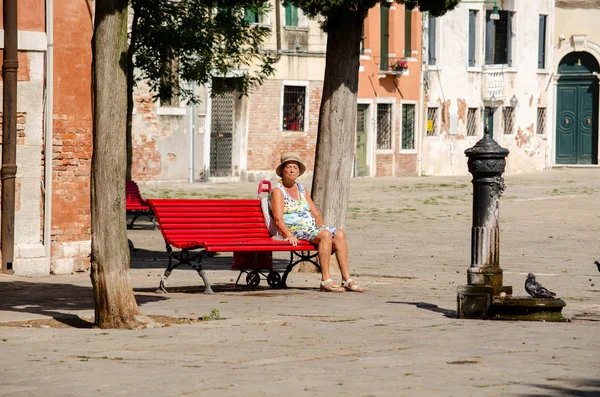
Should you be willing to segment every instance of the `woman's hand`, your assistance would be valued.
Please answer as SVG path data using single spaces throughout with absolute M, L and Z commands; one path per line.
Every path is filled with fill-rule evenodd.
M 295 247 L 298 245 L 298 240 L 294 235 L 290 235 L 292 236 L 286 238 L 285 240 L 289 242 L 290 242 L 291 245 Z

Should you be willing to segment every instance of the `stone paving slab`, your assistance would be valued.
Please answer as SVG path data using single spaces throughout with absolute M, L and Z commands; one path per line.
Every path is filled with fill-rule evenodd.
M 378 178 L 353 178 L 346 229 L 350 245 L 350 264 L 356 280 L 369 290 L 363 294 L 329 294 L 317 292 L 319 274 L 291 273 L 288 290 L 271 290 L 264 280 L 256 291 L 232 285 L 239 273 L 229 270 L 231 254 L 220 254 L 205 264 L 216 294 L 203 295 L 201 280 L 192 269 L 176 269 L 168 280 L 168 295 L 154 293 L 167 260 L 161 233 L 144 223 L 127 233 L 137 248 L 132 255 L 132 282 L 138 303 L 143 313 L 195 319 L 217 309 L 223 319 L 134 331 L 82 328 L 94 313 L 89 273 L 33 278 L 0 275 L 0 396 L 116 396 L 284 396 L 585 396 L 600 396 L 600 339 L 600 274 L 592 262 L 600 259 L 600 169 L 557 169 L 547 172 L 506 176 L 507 188 L 500 202 L 501 258 L 505 285 L 512 285 L 516 295 L 524 295 L 525 274 L 535 272 L 539 281 L 567 302 L 563 313 L 572 320 L 568 323 L 456 320 L 456 287 L 465 284 L 470 257 L 471 194 L 470 177 Z M 141 185 L 143 196 L 204 197 L 254 197 L 256 183 L 208 184 Z M 66 328 L 6 326 L 2 322 L 57 319 Z M 284 266 L 286 254 L 277 254 L 275 268 Z

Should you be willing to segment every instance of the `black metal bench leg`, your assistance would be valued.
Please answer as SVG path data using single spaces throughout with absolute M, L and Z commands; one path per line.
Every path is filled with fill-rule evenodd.
M 188 264 L 197 271 L 199 275 L 202 279 L 205 285 L 204 293 L 207 294 L 214 294 L 214 292 L 211 287 L 211 285 L 206 274 L 201 265 L 202 257 L 206 252 L 207 251 L 203 251 L 199 254 L 198 259 L 198 263 L 199 264 L 195 265 L 190 262 Z
M 278 283 L 278 288 L 287 288 L 287 283 L 286 283 L 288 275 L 295 266 L 300 262 L 307 261 L 311 263 L 316 266 L 320 273 L 321 270 L 320 266 L 314 259 L 318 254 L 316 253 L 311 255 L 310 251 L 306 251 L 306 253 L 303 251 L 298 252 L 290 251 L 290 262 L 286 268 L 285 272 L 283 273 L 282 278 L 279 284 Z M 295 255 L 300 259 L 294 260 Z
M 173 263 L 173 256 L 175 255 L 169 245 L 167 245 L 167 251 L 169 255 L 169 261 L 167 269 L 164 272 L 159 284 L 159 288 L 155 291 L 158 293 L 167 293 L 166 286 L 166 281 L 169 276 L 174 269 L 179 266 L 180 262 L 180 260 L 178 264 Z

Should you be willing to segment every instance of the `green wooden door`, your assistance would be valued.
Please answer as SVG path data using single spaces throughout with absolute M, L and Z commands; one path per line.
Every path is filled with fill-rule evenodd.
M 560 76 L 557 87 L 556 138 L 555 160 L 557 164 L 598 164 L 598 111 L 599 91 L 598 78 L 591 73 L 598 70 L 598 64 L 590 54 L 582 52 L 574 52 L 564 57 L 559 64 L 559 70 Z
M 597 79 L 585 79 L 570 79 L 564 82 L 559 81 L 557 88 L 557 121 L 556 164 L 597 164 L 598 128 L 598 86 Z
M 357 118 L 356 141 L 356 156 L 355 160 L 356 168 L 356 176 L 368 176 L 368 170 L 366 161 L 367 157 L 367 147 L 366 143 L 367 131 L 367 115 L 368 105 L 359 104 L 357 108 Z

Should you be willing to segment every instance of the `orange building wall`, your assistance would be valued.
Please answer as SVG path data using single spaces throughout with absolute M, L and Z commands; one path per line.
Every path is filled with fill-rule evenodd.
M 370 49 L 371 53 L 365 53 L 371 59 L 361 59 L 361 65 L 365 70 L 359 74 L 359 98 L 396 97 L 398 101 L 403 100 L 418 100 L 419 96 L 422 40 L 421 35 L 421 12 L 412 12 L 411 46 L 413 51 L 412 60 L 408 60 L 408 67 L 409 75 L 395 76 L 390 75 L 379 79 L 379 63 L 381 58 L 380 23 L 380 7 L 376 6 L 369 11 L 365 24 L 365 49 Z M 390 10 L 390 17 L 389 30 L 390 34 L 388 51 L 395 54 L 399 58 L 404 56 L 404 6 L 393 3 L 395 8 Z
M 17 21 L 19 30 L 45 32 L 45 2 L 37 0 L 17 0 Z M 3 29 L 3 8 L 0 2 L 0 28 Z

